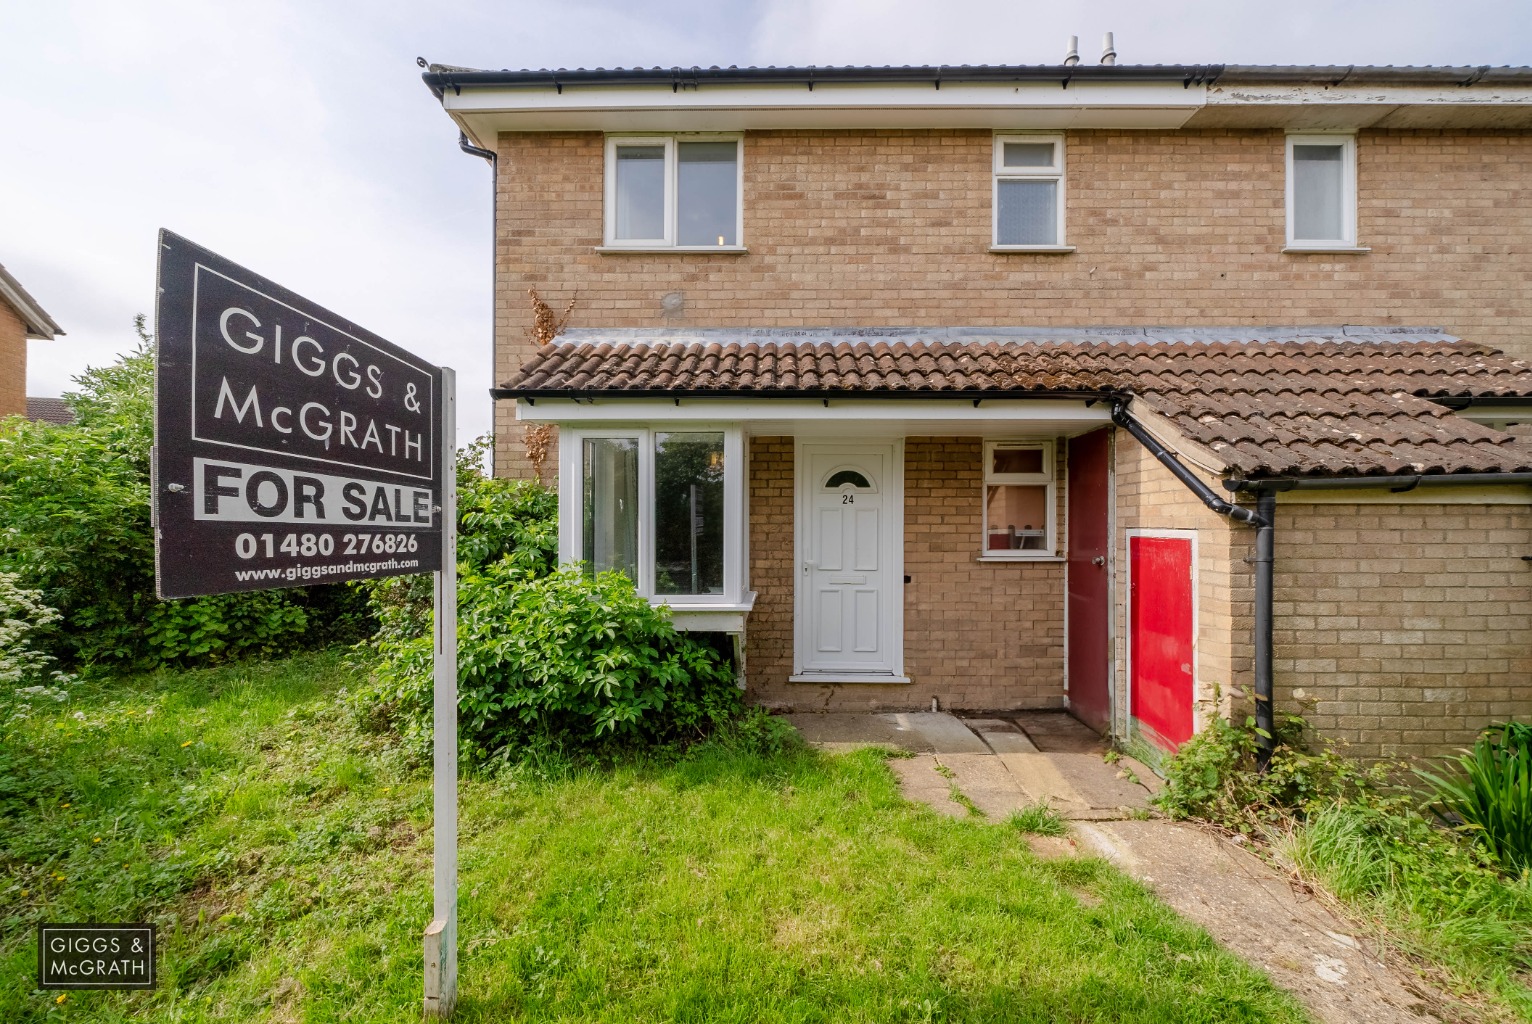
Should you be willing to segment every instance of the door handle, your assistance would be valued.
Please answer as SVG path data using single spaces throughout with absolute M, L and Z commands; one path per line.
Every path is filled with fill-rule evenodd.
M 1092 564 L 1096 566 L 1104 566 L 1106 560 L 1104 556 L 1099 555 L 1092 558 Z

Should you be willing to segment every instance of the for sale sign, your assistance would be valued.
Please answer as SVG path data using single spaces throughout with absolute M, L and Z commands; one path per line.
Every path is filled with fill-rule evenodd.
M 439 368 L 270 281 L 167 231 L 160 232 L 154 471 L 154 509 L 159 596 L 174 598 L 433 571 L 441 565 L 443 458 L 441 442 L 443 379 Z

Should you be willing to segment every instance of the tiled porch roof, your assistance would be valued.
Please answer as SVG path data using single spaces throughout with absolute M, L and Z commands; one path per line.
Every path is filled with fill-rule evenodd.
M 680 397 L 991 396 L 1124 395 L 1162 415 L 1187 439 L 1225 463 L 1225 471 L 1245 476 L 1500 472 L 1532 470 L 1532 442 L 1470 422 L 1430 399 L 1532 399 L 1532 365 L 1434 329 L 1414 328 L 1233 328 L 960 329 L 572 330 L 536 353 L 500 393 L 528 397 Z

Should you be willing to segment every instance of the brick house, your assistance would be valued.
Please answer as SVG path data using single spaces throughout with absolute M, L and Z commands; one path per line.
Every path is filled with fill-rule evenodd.
M 27 339 L 49 340 L 64 333 L 5 267 L 0 264 L 0 418 L 13 415 L 28 415 L 28 400 L 26 394 L 27 360 Z
M 479 71 L 433 65 L 423 77 L 463 132 L 462 146 L 495 166 L 496 471 L 531 476 L 526 431 L 554 427 L 563 559 L 621 569 L 687 628 L 735 634 L 749 696 L 768 707 L 990 710 L 1062 707 L 1125 744 L 1169 750 L 1244 693 L 1263 715 L 1304 702 L 1317 729 L 1368 754 L 1437 753 L 1468 742 L 1483 725 L 1532 710 L 1532 294 L 1532 69 L 1110 66 Z M 575 297 L 573 327 L 542 349 L 529 340 L 528 287 L 558 304 Z

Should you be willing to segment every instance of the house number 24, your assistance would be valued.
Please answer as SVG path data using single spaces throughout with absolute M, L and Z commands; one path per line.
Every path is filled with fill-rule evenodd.
M 854 504 L 854 495 L 850 494 L 846 494 L 842 496 L 842 504 Z

